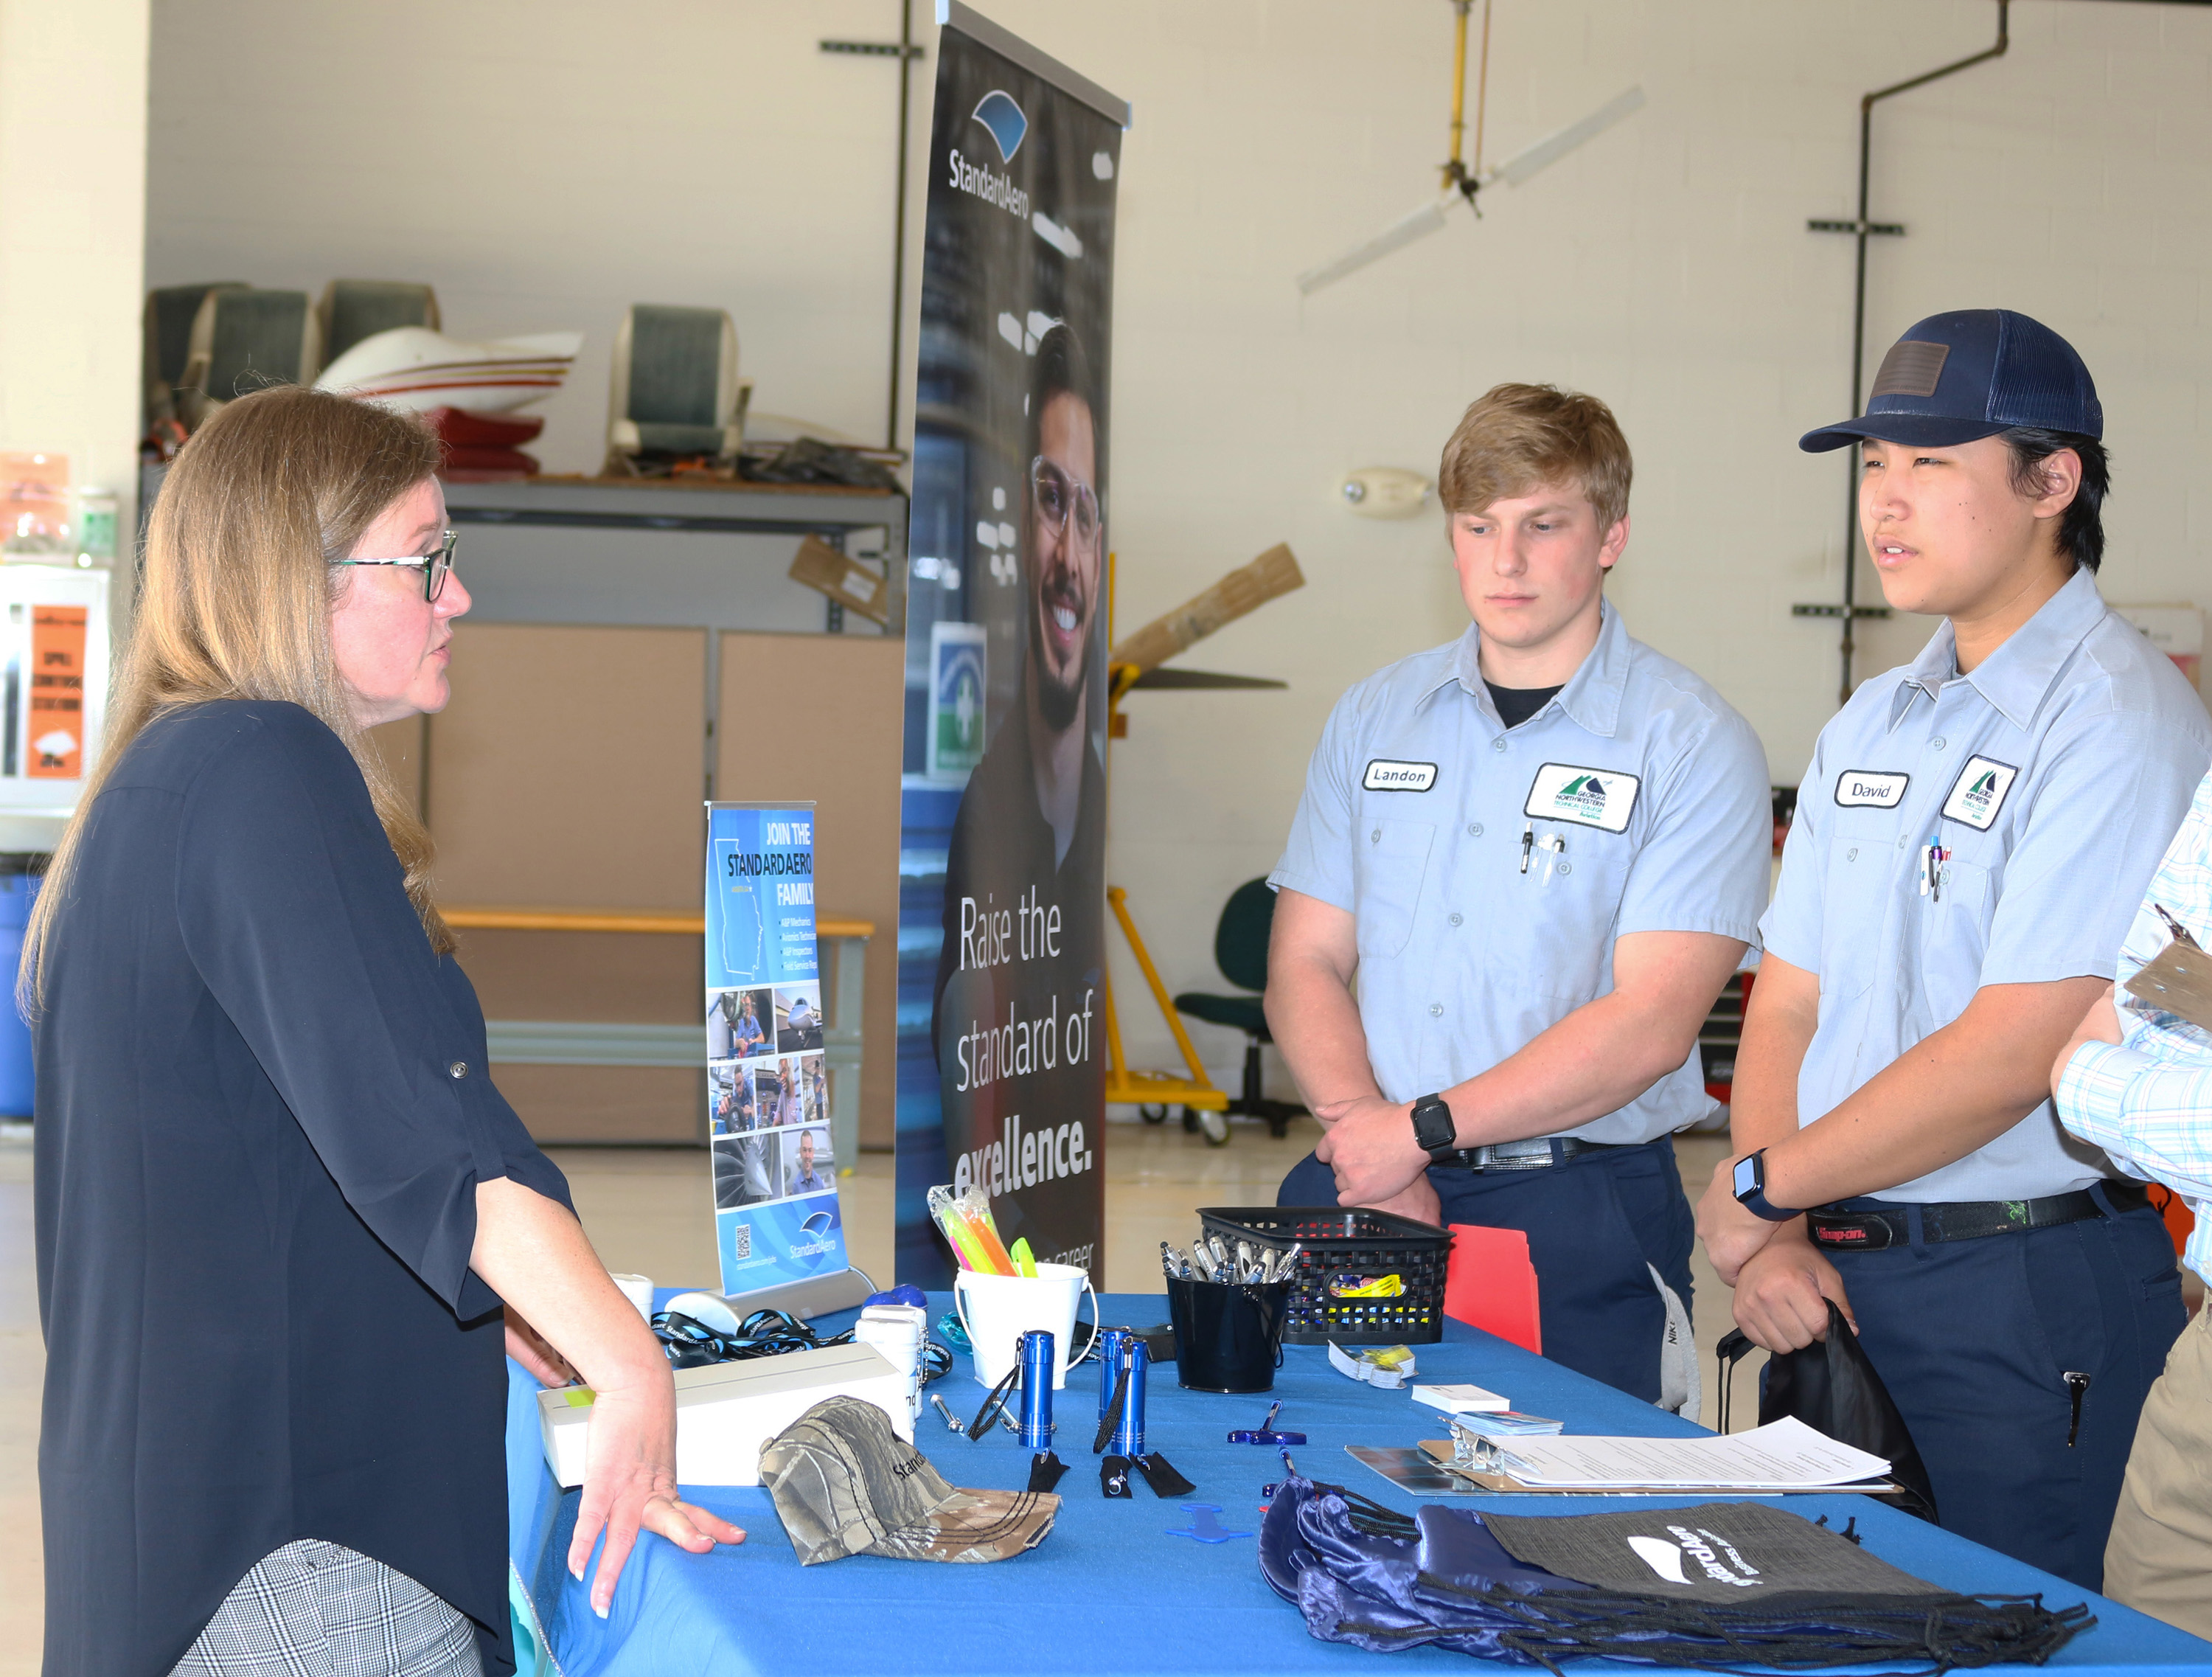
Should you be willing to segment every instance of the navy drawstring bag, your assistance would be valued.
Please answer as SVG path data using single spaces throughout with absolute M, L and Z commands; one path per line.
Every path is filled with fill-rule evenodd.
M 1422 1644 L 1554 1671 L 1567 1658 L 1607 1657 L 1672 1668 L 1814 1669 L 1874 1662 L 1931 1673 L 2005 1662 L 2039 1663 L 2094 1621 L 2084 1602 L 2052 1611 L 2039 1597 L 1968 1596 L 1938 1588 L 1879 1560 L 1824 1527 L 1759 1502 L 1589 1516 L 1504 1516 L 1429 1504 L 1407 1516 L 1350 1492 L 1293 1476 L 1277 1487 L 1261 1532 L 1260 1565 L 1269 1585 L 1297 1608 L 1314 1638 L 1384 1652 Z

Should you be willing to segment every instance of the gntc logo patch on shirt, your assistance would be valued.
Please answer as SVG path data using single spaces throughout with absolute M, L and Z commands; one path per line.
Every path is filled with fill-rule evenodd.
M 1960 775 L 1942 809 L 1942 817 L 1958 821 L 1981 831 L 1989 830 L 2020 770 L 2015 768 L 1978 755 L 1971 757 Z
M 1524 815 L 1533 818 L 1570 822 L 1617 834 L 1626 830 L 1640 789 L 1640 777 L 1622 772 L 1547 763 L 1538 769 L 1524 807 Z

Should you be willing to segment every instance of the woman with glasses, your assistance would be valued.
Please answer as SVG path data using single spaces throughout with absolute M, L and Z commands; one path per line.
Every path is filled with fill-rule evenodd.
M 511 1670 L 504 1473 L 505 1348 L 549 1383 L 578 1371 L 597 1391 L 586 1481 L 568 1564 L 578 1572 L 605 1532 L 592 1601 L 603 1614 L 641 1527 L 699 1552 L 743 1534 L 676 1498 L 670 1370 L 655 1341 L 600 1266 L 570 1208 L 566 1186 L 488 1079 L 483 1019 L 428 890 L 429 838 L 379 763 L 368 730 L 445 706 L 453 624 L 470 601 L 452 566 L 434 438 L 410 420 L 325 393 L 274 388 L 234 402 L 185 445 L 153 510 L 140 593 L 98 763 L 51 867 L 27 935 L 21 989 L 37 1036 L 36 1255 L 48 1360 L 40 1455 L 49 1676 L 176 1672 L 478 1673 Z

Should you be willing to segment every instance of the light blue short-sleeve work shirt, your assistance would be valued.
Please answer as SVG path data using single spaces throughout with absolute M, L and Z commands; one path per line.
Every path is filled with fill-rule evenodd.
M 1946 622 L 1915 662 L 1866 682 L 1822 731 L 1803 784 L 1774 900 L 1761 926 L 1766 951 L 1820 979 L 1819 1023 L 1798 1079 L 1800 1126 L 1817 1121 L 1921 1040 L 1958 1018 L 1981 986 L 2115 975 L 2119 950 L 2145 888 L 2212 757 L 2212 720 L 2179 670 L 2103 602 L 2090 573 L 2081 571 L 1970 675 L 1956 674 L 1954 634 Z M 2047 1100 L 2009 1131 L 1948 1167 L 1881 1193 L 1884 1199 L 1920 1202 L 2024 1199 L 2069 1192 L 2117 1175 L 2100 1151 L 2065 1133 Z
M 1749 726 L 1703 679 L 1629 637 L 1618 614 L 1607 604 L 1596 646 L 1571 681 L 1535 716 L 1507 732 L 1480 674 L 1478 632 L 1393 665 L 1351 690 L 1335 706 L 1314 756 L 1285 852 L 1268 881 L 1346 909 L 1356 918 L 1360 1011 L 1377 1086 L 1394 1102 L 1448 1088 L 1497 1065 L 1573 1011 L 1610 991 L 1615 938 L 1652 931 L 1707 933 L 1752 942 L 1766 890 L 1773 822 L 1764 751 Z M 1564 1133 L 1615 1145 L 1644 1142 L 1685 1127 L 1713 1110 L 1695 1054 L 1628 1106 Z

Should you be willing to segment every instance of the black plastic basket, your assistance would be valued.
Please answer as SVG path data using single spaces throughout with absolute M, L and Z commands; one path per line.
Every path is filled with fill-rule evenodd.
M 1317 1346 L 1331 1342 L 1347 1346 L 1436 1343 L 1443 1338 L 1443 1302 L 1451 1236 L 1444 1230 L 1400 1216 L 1363 1209 L 1273 1206 L 1200 1208 L 1204 1234 L 1279 1250 L 1300 1244 L 1282 1340 L 1285 1344 Z M 1343 1297 L 1332 1291 L 1338 1277 L 1352 1276 L 1372 1281 L 1395 1273 L 1403 1289 L 1395 1297 Z

